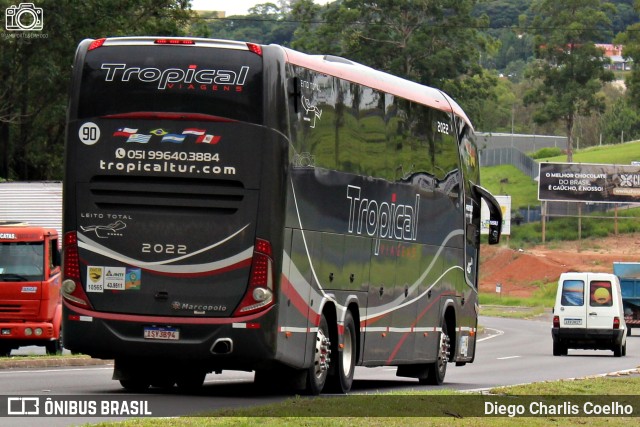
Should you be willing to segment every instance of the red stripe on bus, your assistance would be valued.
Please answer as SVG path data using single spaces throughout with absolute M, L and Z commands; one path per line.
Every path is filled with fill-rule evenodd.
M 283 294 L 287 296 L 291 301 L 293 305 L 304 317 L 308 319 L 311 324 L 315 326 L 319 326 L 321 316 L 313 310 L 307 302 L 296 290 L 287 277 L 283 273 L 281 281 L 281 287 Z
M 247 322 L 258 318 L 265 315 L 273 309 L 273 306 L 262 312 L 247 316 L 241 317 L 207 318 L 173 317 L 175 316 L 154 316 L 112 313 L 100 312 L 84 309 L 70 304 L 65 300 L 62 301 L 68 309 L 83 316 L 87 316 L 99 319 L 128 322 L 149 323 L 161 323 L 175 325 L 198 324 L 204 325 L 208 324 L 215 325 L 223 325 Z
M 425 307 L 421 313 L 416 317 L 415 321 L 411 325 L 411 329 L 415 328 L 418 322 L 429 310 L 435 302 L 439 301 L 442 297 L 449 296 L 455 296 L 455 293 L 443 293 L 436 298 L 429 304 Z M 386 363 L 388 366 L 392 362 L 395 357 L 411 332 L 405 332 L 398 343 L 392 352 Z

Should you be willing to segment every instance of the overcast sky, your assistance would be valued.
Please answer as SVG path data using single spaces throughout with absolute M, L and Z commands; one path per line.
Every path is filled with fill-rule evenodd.
M 192 9 L 197 10 L 209 10 L 222 11 L 226 12 L 226 16 L 239 15 L 243 15 L 247 14 L 248 9 L 256 5 L 271 2 L 275 4 L 278 4 L 277 0 L 198 0 L 192 0 Z M 333 0 L 315 0 L 316 3 L 321 4 L 325 4 Z

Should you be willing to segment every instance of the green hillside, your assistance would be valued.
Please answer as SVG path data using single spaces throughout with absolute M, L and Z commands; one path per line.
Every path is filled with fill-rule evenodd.
M 629 165 L 633 161 L 640 161 L 640 141 L 636 141 L 621 144 L 598 146 L 592 147 L 574 152 L 573 163 L 592 163 L 615 164 Z M 556 156 L 543 160 L 550 162 L 566 162 L 566 155 Z
M 489 190 L 493 195 L 511 195 L 512 209 L 525 208 L 528 206 L 537 206 L 541 203 L 537 200 L 538 186 L 536 182 L 512 165 L 501 165 L 481 169 L 481 185 Z

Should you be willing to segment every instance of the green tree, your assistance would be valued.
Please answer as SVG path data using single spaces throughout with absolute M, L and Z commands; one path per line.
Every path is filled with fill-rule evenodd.
M 248 14 L 221 18 L 207 17 L 210 37 L 217 38 L 235 40 L 266 44 L 272 44 L 289 45 L 293 35 L 296 25 L 288 20 L 289 12 L 289 5 L 281 0 L 280 5 L 272 2 L 257 4 L 248 10 Z
M 4 82 L 0 94 L 0 177 L 9 179 L 26 180 L 61 179 L 62 173 L 66 107 L 68 100 L 68 90 L 74 54 L 78 42 L 85 38 L 94 38 L 123 35 L 180 35 L 190 15 L 188 0 L 89 0 L 81 2 L 70 0 L 40 0 L 35 6 L 43 9 L 43 29 L 37 32 L 3 31 L 0 35 L 0 81 Z M 0 11 L 18 3 L 10 0 L 0 0 Z
M 610 144 L 620 142 L 622 139 L 631 140 L 637 139 L 640 135 L 640 116 L 637 109 L 631 108 L 625 100 L 619 100 L 610 107 L 602 117 L 601 123 L 603 138 L 603 142 Z
M 574 126 L 578 116 L 587 116 L 594 111 L 603 111 L 605 106 L 603 98 L 599 93 L 604 83 L 613 80 L 613 73 L 605 69 L 606 59 L 603 51 L 595 47 L 594 43 L 606 40 L 607 34 L 603 29 L 609 28 L 610 22 L 606 12 L 612 5 L 596 0 L 539 0 L 531 6 L 537 15 L 533 23 L 535 34 L 536 60 L 528 70 L 528 77 L 534 80 L 534 86 L 525 95 L 525 104 L 535 104 L 534 121 L 540 124 L 556 121 L 563 122 L 567 137 L 567 161 L 571 163 L 573 156 L 573 140 Z
M 496 98 L 491 88 L 496 84 L 495 77 L 483 71 L 480 62 L 481 56 L 495 47 L 490 38 L 484 36 L 478 29 L 488 26 L 487 16 L 475 17 L 471 15 L 476 0 L 380 0 L 373 2 L 362 0 L 347 0 L 336 2 L 322 9 L 313 6 L 309 0 L 299 0 L 292 4 L 294 15 L 303 22 L 304 29 L 295 33 L 294 47 L 308 52 L 338 55 L 416 82 L 446 90 L 460 103 L 474 121 L 482 117 L 478 109 L 483 108 L 478 99 Z M 315 25 L 319 20 L 323 23 Z
M 623 51 L 623 55 L 632 59 L 634 63 L 631 73 L 626 76 L 625 81 L 627 89 L 627 96 L 632 106 L 637 110 L 640 110 L 640 66 L 637 65 L 640 64 L 640 23 L 636 22 L 628 26 L 625 32 L 621 33 L 616 37 L 615 42 L 624 45 Z M 640 12 L 640 0 L 636 0 L 635 5 L 635 10 Z

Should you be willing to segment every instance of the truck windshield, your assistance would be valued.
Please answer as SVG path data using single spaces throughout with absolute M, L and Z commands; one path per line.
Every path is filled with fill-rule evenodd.
M 9 243 L 0 243 L 0 281 L 6 282 L 19 281 L 36 281 L 43 280 L 44 272 L 44 246 L 42 242 L 13 242 Z

